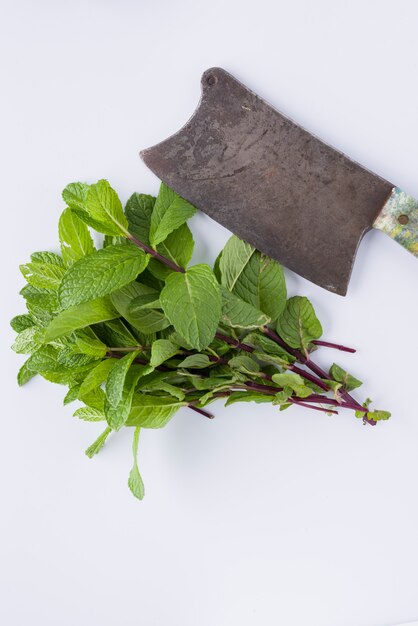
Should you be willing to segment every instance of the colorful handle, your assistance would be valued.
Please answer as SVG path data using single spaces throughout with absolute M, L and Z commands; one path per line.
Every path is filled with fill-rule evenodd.
M 401 189 L 394 187 L 388 199 L 373 224 L 373 227 L 383 231 L 400 244 L 407 250 L 418 257 L 418 201 L 404 193 Z

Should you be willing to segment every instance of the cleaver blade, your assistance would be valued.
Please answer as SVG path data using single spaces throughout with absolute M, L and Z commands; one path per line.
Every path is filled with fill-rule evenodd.
M 238 236 L 307 279 L 334 293 L 345 296 L 358 246 L 364 234 L 373 226 L 384 231 L 418 257 L 418 202 L 391 183 L 371 172 L 316 137 L 279 112 L 221 68 L 212 68 L 203 73 L 201 99 L 192 117 L 180 131 L 158 144 L 139 153 L 146 165 L 163 181 L 183 197 Z

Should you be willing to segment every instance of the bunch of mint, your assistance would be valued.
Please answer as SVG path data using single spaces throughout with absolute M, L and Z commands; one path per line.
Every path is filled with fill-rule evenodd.
M 226 398 L 226 405 L 238 402 L 267 402 L 283 411 L 294 404 L 333 415 L 340 408 L 352 409 L 363 422 L 373 425 L 391 415 L 385 411 L 369 410 L 369 399 L 361 405 L 349 393 L 362 383 L 334 363 L 327 373 L 311 360 L 311 353 L 319 344 L 349 351 L 353 349 L 319 340 L 323 330 L 307 297 L 287 298 L 283 267 L 233 235 L 217 258 L 213 269 L 204 263 L 188 267 L 195 243 L 186 221 L 196 212 L 194 207 L 162 183 L 157 198 L 134 192 L 124 207 L 106 179 L 93 184 L 71 183 L 62 191 L 66 207 L 59 220 L 60 255 L 52 252 L 35 252 L 21 270 L 27 283 L 20 292 L 26 301 L 27 313 L 15 317 L 11 324 L 17 335 L 13 348 L 17 353 L 30 355 L 19 371 L 18 381 L 21 386 L 37 374 L 50 381 L 68 386 L 64 404 L 78 400 L 84 404 L 73 413 L 82 420 L 106 424 L 102 433 L 86 452 L 90 458 L 101 450 L 108 436 L 125 426 L 133 429 L 134 464 L 127 483 L 135 496 L 141 500 L 145 491 L 136 461 L 140 428 L 161 428 L 184 406 L 207 417 L 213 417 L 205 408 L 217 398 Z M 89 227 L 104 235 L 102 249 L 95 248 Z

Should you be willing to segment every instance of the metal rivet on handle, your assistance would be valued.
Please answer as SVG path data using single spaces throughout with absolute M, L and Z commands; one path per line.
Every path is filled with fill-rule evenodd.
M 409 220 L 409 219 L 408 215 L 404 214 L 400 214 L 397 219 L 398 221 L 401 225 L 405 225 L 408 224 Z

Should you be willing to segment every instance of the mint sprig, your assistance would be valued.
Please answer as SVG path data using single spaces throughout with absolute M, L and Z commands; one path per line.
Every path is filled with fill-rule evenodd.
M 391 416 L 387 411 L 369 409 L 370 399 L 361 404 L 349 393 L 362 383 L 334 362 L 327 373 L 312 360 L 312 353 L 321 345 L 353 353 L 354 349 L 320 339 L 323 329 L 308 298 L 297 296 L 287 298 L 283 267 L 233 235 L 219 254 L 213 269 L 205 264 L 189 265 L 195 244 L 187 221 L 197 210 L 163 183 L 156 198 L 134 192 L 123 209 L 120 199 L 105 179 L 94 184 L 70 183 L 62 193 L 66 206 L 60 218 L 58 231 L 61 253 L 37 252 L 20 268 L 27 283 L 21 291 L 28 311 L 10 322 L 17 335 L 12 347 L 17 353 L 29 355 L 17 375 L 21 386 L 37 375 L 68 387 L 63 403 L 81 402 L 74 415 L 84 421 L 107 423 L 105 429 L 85 452 L 90 458 L 101 451 L 109 435 L 123 428 L 132 428 L 134 461 L 128 483 L 133 494 L 141 500 L 145 492 L 137 461 L 140 428 L 163 428 L 182 406 L 206 417 L 214 417 L 205 407 L 221 397 L 227 406 L 239 402 L 263 402 L 283 410 L 295 405 L 333 415 L 341 408 L 352 410 L 363 422 L 372 425 Z M 90 229 L 104 234 L 103 247 L 96 251 Z

